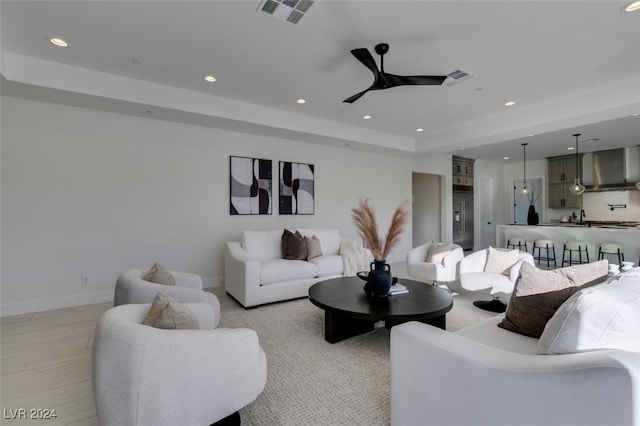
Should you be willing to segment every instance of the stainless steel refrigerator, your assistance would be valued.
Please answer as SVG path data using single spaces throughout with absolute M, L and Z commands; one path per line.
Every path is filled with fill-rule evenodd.
M 474 231 L 473 226 L 474 222 L 473 213 L 473 191 L 453 191 L 453 242 L 461 246 L 464 251 L 472 251 L 474 244 Z

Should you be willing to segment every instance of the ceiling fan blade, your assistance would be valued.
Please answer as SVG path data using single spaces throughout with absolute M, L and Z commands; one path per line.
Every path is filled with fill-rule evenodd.
M 373 72 L 376 77 L 379 73 L 376 62 L 371 54 L 368 49 L 364 48 L 352 49 L 351 52 L 355 58 L 359 60 L 363 64 Z
M 342 101 L 345 103 L 352 103 L 359 99 L 361 97 L 367 92 L 371 89 L 369 88 L 348 98 Z
M 390 86 L 409 85 L 441 85 L 448 76 L 402 76 L 384 73 L 383 77 L 387 82 Z

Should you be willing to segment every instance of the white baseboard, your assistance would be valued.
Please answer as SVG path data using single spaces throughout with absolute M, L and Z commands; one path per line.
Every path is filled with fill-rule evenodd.
M 113 290 L 92 293 L 78 294 L 66 296 L 44 299 L 39 299 L 21 302 L 7 303 L 0 304 L 0 317 L 24 314 L 85 305 L 113 301 Z

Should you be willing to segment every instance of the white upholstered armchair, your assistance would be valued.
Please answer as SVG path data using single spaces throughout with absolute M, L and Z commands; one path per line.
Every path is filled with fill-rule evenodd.
M 134 269 L 122 273 L 118 278 L 116 283 L 114 295 L 114 306 L 125 304 L 130 304 L 151 303 L 159 291 L 181 303 L 192 303 L 203 302 L 208 303 L 213 306 L 217 314 L 219 322 L 220 303 L 216 296 L 211 293 L 202 290 L 203 286 L 202 278 L 198 275 L 193 273 L 169 271 L 175 280 L 175 285 L 167 285 L 154 283 L 141 279 L 147 271 L 146 269 Z
M 457 272 L 458 264 L 464 256 L 463 250 L 459 245 L 451 244 L 444 245 L 437 243 L 427 243 L 414 248 L 407 253 L 407 273 L 413 277 L 420 278 L 434 282 L 452 282 L 457 280 Z M 439 253 L 434 254 L 436 247 L 446 250 Z M 427 258 L 432 261 L 428 263 Z M 433 255 L 429 258 L 430 253 Z
M 477 301 L 473 304 L 482 309 L 494 312 L 504 312 L 509 298 L 518 277 L 523 261 L 535 266 L 533 256 L 526 252 L 516 250 L 517 256 L 504 264 L 505 258 L 510 251 L 498 249 L 491 248 L 480 250 L 466 256 L 460 261 L 459 272 L 460 286 L 467 291 L 485 291 L 494 297 L 492 301 Z M 491 264 L 495 266 L 504 263 L 497 268 L 491 268 Z M 497 258 L 496 262 L 490 261 Z
M 265 387 L 267 374 L 266 358 L 254 330 L 242 329 L 216 328 L 219 319 L 210 303 L 184 303 L 196 315 L 201 328 L 197 330 L 174 330 L 158 329 L 142 324 L 151 304 L 130 304 L 113 307 L 103 314 L 98 321 L 93 344 L 92 381 L 95 405 L 100 424 L 104 426 L 137 425 L 208 425 L 230 416 L 256 399 Z

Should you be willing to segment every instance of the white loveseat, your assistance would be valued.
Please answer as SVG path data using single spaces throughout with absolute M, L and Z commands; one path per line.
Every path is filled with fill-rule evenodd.
M 594 317 L 582 318 L 583 323 L 564 337 L 565 343 L 583 345 L 571 353 L 538 354 L 553 317 L 539 340 L 497 327 L 504 314 L 452 333 L 418 322 L 406 323 L 391 329 L 391 424 L 399 426 L 422 425 L 472 425 L 619 426 L 640 426 L 640 336 L 640 321 L 637 313 L 640 296 L 640 271 L 634 281 L 626 280 L 625 308 L 601 294 L 596 296 L 595 291 L 608 291 L 603 287 L 587 289 L 582 293 L 585 303 L 576 310 L 576 298 L 568 299 L 558 310 L 575 316 L 559 317 L 555 324 L 563 327 L 587 312 L 597 311 L 600 316 L 607 306 L 615 306 L 604 316 L 609 338 L 625 340 L 632 349 L 610 349 L 610 342 L 601 337 L 607 333 L 571 332 L 581 327 L 589 330 Z M 588 342 L 596 343 L 590 350 L 585 347 Z
M 282 229 L 276 230 L 248 230 L 243 233 L 242 241 L 230 241 L 225 244 L 225 290 L 235 299 L 246 308 L 273 302 L 303 297 L 307 297 L 309 287 L 318 281 L 343 276 L 345 270 L 344 261 L 340 253 L 342 239 L 336 229 L 297 229 L 304 236 L 311 237 L 315 235 L 320 242 L 322 255 L 308 261 L 283 259 L 281 248 Z M 369 250 L 364 249 L 363 265 L 369 265 L 373 258 Z

